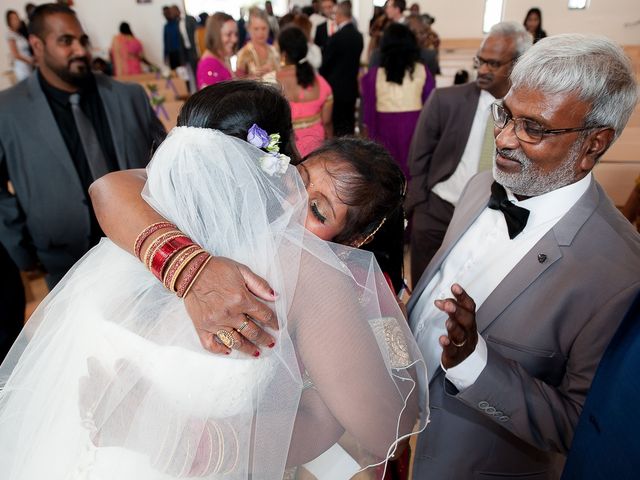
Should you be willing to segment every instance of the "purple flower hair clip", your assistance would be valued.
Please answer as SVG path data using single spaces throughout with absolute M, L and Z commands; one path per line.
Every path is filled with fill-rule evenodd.
M 270 142 L 270 138 L 267 132 L 254 123 L 248 130 L 247 138 L 247 142 L 253 145 L 258 148 L 266 148 Z

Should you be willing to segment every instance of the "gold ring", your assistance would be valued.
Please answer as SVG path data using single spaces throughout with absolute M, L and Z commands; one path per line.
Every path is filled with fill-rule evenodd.
M 240 333 L 249 323 L 249 320 L 244 320 L 240 327 L 235 330 Z
M 221 329 L 216 332 L 216 335 L 222 343 L 223 344 L 227 347 L 231 349 L 233 349 L 236 345 L 237 343 L 233 336 L 231 332 L 224 330 Z
M 455 346 L 459 348 L 463 347 L 466 343 L 467 341 L 466 337 L 462 342 L 458 344 L 451 339 L 451 343 Z

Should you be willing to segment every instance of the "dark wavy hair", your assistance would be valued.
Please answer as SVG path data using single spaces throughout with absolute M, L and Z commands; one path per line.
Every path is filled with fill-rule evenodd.
M 248 130 L 255 123 L 269 134 L 279 133 L 281 137 L 281 152 L 290 157 L 293 164 L 299 163 L 299 155 L 296 148 L 289 104 L 279 89 L 275 86 L 249 80 L 232 80 L 208 86 L 189 97 L 181 110 L 177 120 L 177 126 L 183 126 L 215 129 L 246 141 Z
M 371 236 L 362 248 L 373 252 L 383 271 L 389 275 L 397 292 L 403 285 L 403 256 L 404 214 L 402 206 L 406 188 L 406 180 L 400 168 L 386 149 L 377 143 L 357 137 L 342 137 L 328 140 L 319 148 L 309 154 L 305 159 L 317 156 L 340 161 L 334 170 L 329 164 L 328 171 L 332 178 L 338 198 L 348 206 L 345 228 L 332 241 L 337 243 L 348 244 L 360 243 Z
M 281 52 L 285 54 L 286 63 L 295 65 L 297 84 L 304 88 L 314 85 L 315 79 L 315 73 L 312 67 L 306 59 L 308 51 L 307 38 L 303 31 L 295 25 L 289 24 L 280 33 L 278 37 L 278 44 Z
M 413 76 L 415 65 L 420 60 L 420 52 L 415 35 L 409 28 L 402 24 L 394 22 L 387 27 L 383 34 L 380 46 L 380 52 L 381 56 L 380 65 L 386 70 L 387 81 L 402 85 L 404 76 L 407 71 Z

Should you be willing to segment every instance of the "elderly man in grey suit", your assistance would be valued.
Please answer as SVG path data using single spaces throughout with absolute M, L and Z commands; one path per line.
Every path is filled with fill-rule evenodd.
M 590 172 L 627 123 L 637 101 L 637 89 L 630 63 L 621 48 L 605 38 L 580 35 L 562 35 L 542 40 L 527 51 L 513 68 L 511 89 L 502 101 L 492 104 L 496 149 L 493 177 L 489 171 L 473 177 L 463 193 L 441 246 L 420 280 L 408 305 L 410 324 L 429 367 L 431 422 L 418 441 L 414 469 L 415 479 L 527 478 L 556 479 L 559 475 L 598 362 L 610 338 L 640 288 L 640 236 L 620 214 Z
M 438 89 L 433 92 L 423 108 L 413 136 L 408 159 L 411 176 L 405 205 L 407 214 L 412 220 L 411 249 L 411 275 L 414 286 L 441 244 L 446 230 L 463 189 L 471 177 L 481 169 L 490 168 L 494 145 L 492 123 L 490 119 L 490 106 L 493 101 L 503 98 L 510 86 L 509 77 L 515 60 L 532 45 L 531 37 L 520 23 L 512 22 L 502 22 L 494 26 L 482 43 L 474 61 L 478 74 L 476 81 L 469 84 Z
M 50 287 L 56 284 L 68 270 L 102 235 L 87 194 L 88 187 L 93 181 L 109 171 L 145 166 L 149 159 L 153 142 L 159 143 L 165 135 L 164 129 L 152 110 L 143 89 L 138 85 L 120 83 L 90 72 L 89 41 L 73 11 L 64 5 L 45 4 L 36 8 L 30 22 L 30 41 L 38 67 L 37 71 L 21 83 L 0 93 L 0 236 L 0 240 L 21 270 L 30 270 L 40 265 L 48 272 L 47 281 Z M 9 180 L 13 186 L 13 192 L 6 187 Z

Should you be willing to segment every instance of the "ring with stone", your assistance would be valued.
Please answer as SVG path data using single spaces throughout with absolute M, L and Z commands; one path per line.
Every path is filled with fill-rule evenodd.
M 216 332 L 216 335 L 221 342 L 223 344 L 227 347 L 231 349 L 235 347 L 237 343 L 232 333 L 226 330 L 221 329 Z

